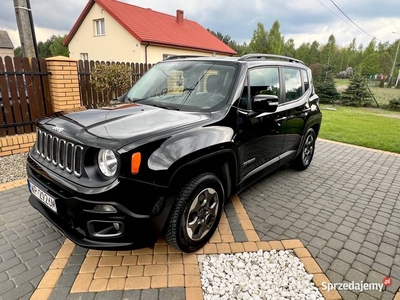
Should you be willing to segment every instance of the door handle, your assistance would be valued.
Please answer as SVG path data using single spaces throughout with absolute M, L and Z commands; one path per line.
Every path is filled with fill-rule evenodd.
M 307 112 L 311 111 L 311 108 L 307 108 L 302 110 L 303 113 L 307 113 Z

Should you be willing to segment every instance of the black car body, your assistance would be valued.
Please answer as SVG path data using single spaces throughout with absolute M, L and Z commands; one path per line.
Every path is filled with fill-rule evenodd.
M 38 121 L 37 141 L 27 160 L 28 181 L 31 192 L 30 203 L 63 232 L 70 239 L 81 246 L 98 249 L 131 249 L 153 245 L 160 235 L 164 235 L 168 243 L 186 252 L 196 251 L 208 241 L 217 227 L 225 200 L 277 168 L 289 162 L 299 169 L 306 169 L 311 161 L 322 118 L 312 81 L 311 71 L 301 62 L 292 58 L 269 55 L 247 55 L 240 58 L 226 58 L 204 57 L 166 60 L 157 64 L 125 95 L 108 107 L 67 113 L 59 112 Z

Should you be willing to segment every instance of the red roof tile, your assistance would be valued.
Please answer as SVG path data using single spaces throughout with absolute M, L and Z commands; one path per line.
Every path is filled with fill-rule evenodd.
M 87 5 L 64 42 L 65 46 L 68 44 L 91 8 L 95 2 L 110 14 L 115 19 L 142 44 L 156 44 L 166 46 L 202 50 L 224 54 L 236 54 L 236 52 L 217 38 L 196 22 L 186 19 L 180 24 L 175 16 L 170 15 L 152 10 L 113 0 L 89 0 Z

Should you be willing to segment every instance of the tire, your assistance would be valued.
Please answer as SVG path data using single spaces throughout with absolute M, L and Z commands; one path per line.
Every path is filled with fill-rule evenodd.
M 292 163 L 293 167 L 299 170 L 303 170 L 307 169 L 311 162 L 312 161 L 315 149 L 316 136 L 315 132 L 311 127 L 307 132 L 305 136 L 304 142 L 302 146 L 301 152 L 299 154 Z
M 222 183 L 214 174 L 208 173 L 204 173 L 197 176 L 182 187 L 177 196 L 174 207 L 167 225 L 165 236 L 167 243 L 179 250 L 187 253 L 196 251 L 205 245 L 213 235 L 219 223 L 223 209 L 224 199 L 224 191 Z

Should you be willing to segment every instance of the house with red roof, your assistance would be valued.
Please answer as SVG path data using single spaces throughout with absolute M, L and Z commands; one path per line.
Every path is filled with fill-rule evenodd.
M 114 0 L 89 0 L 70 32 L 64 41 L 64 45 L 69 47 L 70 57 L 77 59 L 153 63 L 160 61 L 169 56 L 176 55 L 198 55 L 209 56 L 213 54 L 220 56 L 234 56 L 236 52 L 217 38 L 196 22 L 185 18 L 183 10 L 177 10 L 175 16 Z

